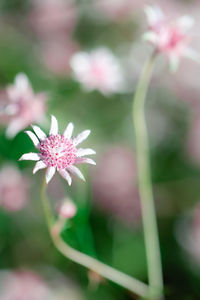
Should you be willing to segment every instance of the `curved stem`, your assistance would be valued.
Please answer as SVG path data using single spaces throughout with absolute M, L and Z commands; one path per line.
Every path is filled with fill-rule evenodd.
M 50 206 L 46 193 L 46 185 L 44 180 L 41 190 L 41 197 L 46 218 L 49 232 L 53 242 L 55 246 L 64 256 L 81 265 L 116 283 L 127 289 L 132 292 L 142 297 L 147 298 L 149 288 L 146 284 L 107 265 L 81 252 L 74 249 L 65 242 L 62 239 L 59 231 L 53 231 L 53 216 L 51 211 Z
M 135 129 L 136 143 L 137 161 L 138 171 L 139 191 L 141 200 L 142 214 L 144 233 L 145 244 L 146 246 L 147 262 L 150 291 L 149 297 L 152 299 L 158 299 L 162 296 L 163 290 L 163 286 L 162 269 L 158 233 L 155 208 L 153 197 L 153 193 L 151 180 L 150 163 L 148 141 L 148 137 L 145 119 L 145 100 L 147 91 L 153 68 L 156 55 L 155 51 L 145 65 L 133 100 L 133 122 Z

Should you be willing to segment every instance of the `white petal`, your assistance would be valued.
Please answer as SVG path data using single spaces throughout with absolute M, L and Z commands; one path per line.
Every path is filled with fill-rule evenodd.
M 189 47 L 188 47 L 184 49 L 184 51 L 183 55 L 188 58 L 193 60 L 194 61 L 198 63 L 200 63 L 200 54 L 196 51 L 193 49 Z
M 52 115 L 51 116 L 51 123 L 49 135 L 57 135 L 58 133 L 58 123 L 56 118 Z
M 47 167 L 47 165 L 42 161 L 38 161 L 35 165 L 34 169 L 33 170 L 33 174 L 34 174 L 39 170 Z
M 79 157 L 81 158 L 77 158 L 75 163 L 78 164 L 86 163 L 94 165 L 96 165 L 96 162 L 93 160 L 89 158 L 85 158 Z
M 86 130 L 82 132 L 75 138 L 74 137 L 73 143 L 75 146 L 79 144 L 85 140 L 89 135 L 91 131 L 90 130 Z
M 79 148 L 77 151 L 77 157 L 81 157 L 87 155 L 92 155 L 97 153 L 92 149 L 88 148 L 82 149 L 84 148 Z
M 7 128 L 6 133 L 7 138 L 11 138 L 15 137 L 18 132 L 25 128 L 23 120 L 19 118 L 14 118 L 10 123 Z
M 20 73 L 16 75 L 15 80 L 15 85 L 20 92 L 22 92 L 26 91 L 29 86 L 29 81 L 27 75 L 23 73 Z
M 157 35 L 152 31 L 147 31 L 147 32 L 143 34 L 142 38 L 143 40 L 151 43 L 156 44 L 157 40 Z
M 23 154 L 19 160 L 30 160 L 37 161 L 41 158 L 40 157 L 38 153 L 31 153 L 33 152 L 29 153 Z
M 68 172 L 65 170 L 60 170 L 58 171 L 61 176 L 66 180 L 67 180 L 68 184 L 71 185 L 72 181 L 72 179 Z
M 64 132 L 64 137 L 70 139 L 72 135 L 74 126 L 72 123 L 69 123 Z
M 179 19 L 177 23 L 180 28 L 183 32 L 184 33 L 191 29 L 192 28 L 194 24 L 194 20 L 191 16 L 185 15 L 180 18 Z
M 35 146 L 36 147 L 38 147 L 39 143 L 39 141 L 35 134 L 33 132 L 29 131 L 25 131 L 26 135 L 27 133 L 28 135 L 31 139 L 33 143 Z
M 46 138 L 46 134 L 37 126 L 36 125 L 32 125 L 32 127 L 36 134 L 40 140 L 44 140 Z
M 68 167 L 68 170 L 72 173 L 76 175 L 81 179 L 84 181 L 85 181 L 85 179 L 83 175 L 80 170 L 76 167 L 72 165 L 73 166 Z
M 49 167 L 47 168 L 46 177 L 46 183 L 48 184 L 54 175 L 56 170 L 56 168 L 54 167 Z

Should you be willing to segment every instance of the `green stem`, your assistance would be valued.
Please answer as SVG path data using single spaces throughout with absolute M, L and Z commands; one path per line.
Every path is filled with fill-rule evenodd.
M 139 191 L 141 200 L 142 214 L 144 233 L 144 237 L 145 241 L 147 258 L 148 274 L 150 289 L 150 293 L 149 295 L 150 299 L 159 299 L 162 297 L 163 289 L 162 269 L 158 233 L 156 217 L 151 178 L 149 152 L 148 141 L 148 137 L 145 119 L 145 100 L 156 56 L 156 53 L 153 53 L 149 60 L 146 63 L 142 72 L 133 101 L 133 122 L 135 129 L 136 143 L 137 161 L 138 171 Z
M 55 246 L 64 256 L 81 265 L 116 283 L 127 289 L 132 292 L 142 297 L 146 298 L 149 291 L 149 287 L 144 283 L 109 266 L 101 262 L 96 259 L 89 256 L 74 249 L 61 239 L 60 232 L 56 231 L 58 230 L 53 230 L 54 227 L 53 220 L 54 219 L 51 211 L 48 199 L 46 193 L 46 185 L 44 180 L 41 190 L 41 197 L 45 214 L 49 232 L 53 242 Z

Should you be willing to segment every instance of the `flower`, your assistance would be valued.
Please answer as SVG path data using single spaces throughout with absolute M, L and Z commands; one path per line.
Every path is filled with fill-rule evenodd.
M 24 207 L 28 200 L 28 193 L 29 183 L 26 177 L 21 174 L 15 166 L 10 165 L 6 165 L 1 169 L 0 174 L 0 206 L 2 206 L 5 210 L 10 211 L 18 211 L 22 209 Z
M 33 170 L 33 175 L 40 169 L 47 168 L 46 177 L 46 183 L 48 183 L 52 178 L 57 170 L 62 177 L 71 185 L 72 180 L 70 174 L 71 173 L 77 175 L 80 179 L 85 180 L 83 175 L 81 172 L 74 164 L 78 164 L 87 163 L 95 165 L 96 164 L 91 158 L 85 158 L 82 156 L 95 154 L 95 151 L 89 148 L 81 148 L 77 149 L 77 145 L 84 141 L 90 134 L 90 130 L 86 130 L 82 132 L 76 137 L 72 139 L 73 125 L 72 123 L 69 123 L 62 135 L 58 133 L 58 124 L 57 119 L 53 116 L 51 116 L 51 122 L 50 131 L 48 136 L 37 126 L 32 126 L 35 134 L 30 131 L 26 131 L 26 132 L 33 142 L 35 146 L 41 153 L 27 153 L 21 156 L 20 160 L 32 160 L 37 162 Z
M 171 71 L 175 71 L 178 67 L 180 57 L 184 56 L 192 59 L 199 62 L 199 57 L 195 51 L 189 46 L 190 39 L 188 33 L 188 31 L 193 27 L 194 21 L 192 17 L 185 15 L 181 17 L 174 21 L 169 20 L 164 14 L 160 8 L 156 6 L 147 6 L 145 9 L 149 26 L 148 30 L 143 36 L 144 39 L 149 42 L 154 46 L 156 51 L 165 55 L 169 59 Z
M 46 96 L 42 93 L 34 94 L 28 78 L 25 74 L 21 73 L 15 77 L 14 84 L 7 87 L 5 92 L 6 92 L 5 96 L 7 101 L 4 106 L 3 117 L 6 117 L 8 125 L 6 132 L 7 137 L 12 138 L 20 131 L 22 130 L 33 122 L 40 122 L 44 119 L 45 105 Z
M 77 209 L 76 205 L 70 200 L 66 199 L 60 206 L 58 210 L 58 212 L 61 217 L 65 219 L 69 219 L 74 217 L 76 215 Z
M 71 66 L 74 73 L 74 77 L 80 82 L 87 91 L 98 90 L 104 94 L 108 94 L 122 91 L 123 85 L 122 72 L 119 64 L 117 58 L 113 55 L 111 51 L 105 48 L 99 48 L 88 53 L 86 52 L 79 52 L 73 55 L 71 62 Z

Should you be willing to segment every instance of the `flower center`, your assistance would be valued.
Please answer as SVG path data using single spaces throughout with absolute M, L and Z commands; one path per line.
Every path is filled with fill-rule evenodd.
M 57 167 L 59 169 L 64 169 L 74 164 L 76 157 L 77 150 L 73 144 L 72 140 L 70 140 L 66 138 L 62 135 L 56 134 L 58 135 L 51 135 L 41 142 L 39 147 L 42 157 L 42 159 L 47 166 Z

